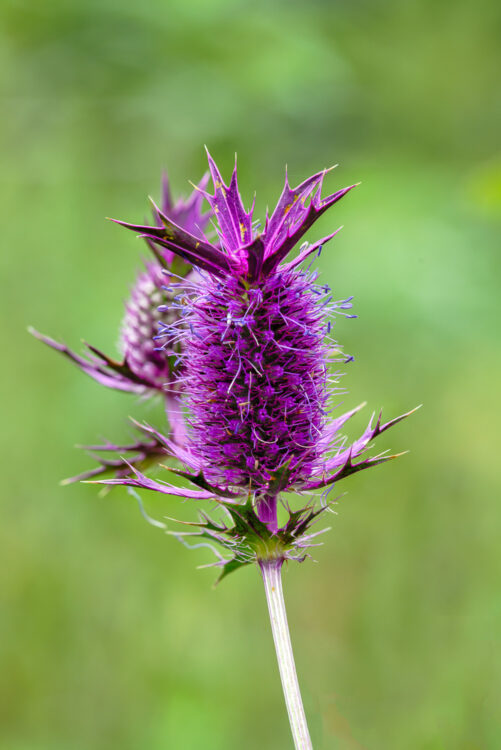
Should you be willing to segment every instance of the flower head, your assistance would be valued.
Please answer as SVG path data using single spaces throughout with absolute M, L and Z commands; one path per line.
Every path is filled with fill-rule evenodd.
M 331 420 L 328 403 L 337 377 L 330 375 L 330 362 L 346 359 L 330 336 L 333 314 L 349 315 L 350 300 L 334 302 L 328 286 L 319 285 L 317 273 L 302 269 L 301 264 L 336 235 L 336 231 L 313 243 L 304 243 L 295 259 L 286 258 L 317 219 L 352 189 L 354 184 L 322 199 L 321 188 L 327 169 L 291 189 L 286 178 L 284 189 L 271 216 L 267 217 L 262 233 L 253 230 L 252 209 L 246 212 L 238 189 L 236 165 L 229 185 L 225 184 L 215 162 L 208 156 L 215 193 L 201 192 L 210 204 L 217 224 L 217 245 L 182 228 L 168 213 L 156 208 L 159 222 L 153 226 L 117 222 L 135 231 L 154 244 L 195 265 L 201 277 L 187 284 L 172 275 L 171 287 L 177 314 L 159 327 L 167 342 L 182 340 L 183 387 L 190 417 L 188 442 L 183 448 L 163 442 L 188 469 L 180 473 L 198 488 L 192 491 L 152 480 L 136 469 L 133 477 L 104 480 L 108 484 L 125 484 L 185 497 L 214 499 L 230 513 L 233 525 L 217 524 L 203 516 L 197 532 L 221 543 L 232 551 L 232 558 L 217 562 L 227 571 L 266 554 L 301 559 L 313 536 L 305 533 L 325 504 L 316 511 L 310 503 L 300 511 L 289 511 L 289 523 L 278 529 L 277 502 L 289 490 L 304 492 L 324 488 L 353 473 L 394 458 L 386 454 L 359 459 L 371 440 L 404 417 L 382 424 L 380 417 L 348 448 L 338 432 L 358 408 Z
M 177 351 L 166 346 L 159 350 L 154 338 L 158 332 L 159 323 L 172 323 L 171 297 L 165 290 L 165 278 L 162 273 L 162 269 L 171 269 L 181 276 L 188 276 L 192 269 L 191 265 L 178 257 L 169 249 L 159 247 L 147 239 L 147 243 L 154 256 L 154 260 L 146 262 L 144 270 L 138 274 L 127 302 L 120 337 L 121 361 L 109 356 L 92 345 L 86 344 L 90 354 L 85 357 L 76 354 L 65 345 L 32 329 L 32 334 L 73 361 L 80 369 L 101 384 L 118 390 L 147 395 L 160 392 L 166 395 L 176 378 Z M 202 213 L 203 195 L 201 191 L 206 185 L 209 176 L 205 176 L 187 200 L 181 199 L 173 203 L 167 176 L 163 175 L 161 209 L 154 206 L 153 213 L 154 223 L 161 228 L 160 212 L 166 212 L 195 237 L 202 237 L 210 215 Z M 158 310 L 164 304 L 163 311 Z

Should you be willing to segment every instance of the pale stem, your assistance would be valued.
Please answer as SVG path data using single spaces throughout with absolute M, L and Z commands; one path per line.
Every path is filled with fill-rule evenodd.
M 272 559 L 274 560 L 263 560 L 259 562 L 263 578 L 279 670 L 293 738 L 296 750 L 312 750 L 312 745 L 308 729 L 300 692 L 288 626 L 282 587 L 281 574 L 282 560 Z

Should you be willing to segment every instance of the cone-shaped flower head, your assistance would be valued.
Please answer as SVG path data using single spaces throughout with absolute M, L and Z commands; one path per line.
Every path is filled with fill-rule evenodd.
M 101 384 L 119 390 L 142 394 L 161 392 L 168 398 L 169 384 L 175 385 L 179 346 L 170 347 L 165 343 L 161 350 L 155 340 L 160 324 L 168 325 L 174 322 L 172 309 L 169 304 L 171 297 L 165 290 L 165 277 L 162 270 L 168 268 L 185 278 L 192 270 L 191 264 L 175 255 L 171 250 L 147 242 L 154 255 L 154 260 L 145 263 L 145 269 L 139 273 L 131 291 L 121 329 L 120 343 L 123 359 L 118 361 L 89 344 L 90 356 L 82 357 L 56 341 L 33 331 L 37 337 L 72 360 L 81 369 Z M 207 183 L 208 175 L 203 179 L 187 200 L 172 201 L 168 180 L 164 174 L 162 185 L 161 210 L 154 206 L 153 214 L 154 222 L 158 227 L 163 226 L 159 214 L 166 212 L 195 237 L 202 239 L 204 230 L 209 219 L 209 214 L 203 214 L 201 209 L 204 198 L 202 191 Z
M 165 286 L 166 278 L 163 273 L 164 269 L 175 269 L 176 273 L 183 277 L 187 277 L 192 270 L 191 264 L 176 256 L 170 249 L 160 248 L 150 241 L 146 240 L 155 257 L 155 261 L 146 263 L 145 271 L 138 274 L 127 304 L 121 332 L 121 346 L 124 359 L 134 376 L 154 390 L 165 391 L 175 378 L 176 372 L 175 364 L 178 360 L 179 346 L 171 347 L 165 341 L 163 347 L 159 347 L 156 341 L 160 323 L 164 326 L 172 324 L 176 318 L 176 311 L 171 307 L 172 295 L 167 292 Z M 168 179 L 164 173 L 162 184 L 161 212 L 170 216 L 181 226 L 201 240 L 210 215 L 200 213 L 204 197 L 201 191 L 207 183 L 207 176 L 203 178 L 198 188 L 193 191 L 188 200 L 179 199 L 175 204 L 172 199 Z M 153 216 L 158 227 L 162 227 L 159 210 L 154 205 Z
M 153 389 L 161 390 L 170 379 L 170 366 L 169 359 L 164 350 L 159 350 L 154 338 L 158 333 L 160 322 L 168 323 L 169 312 L 160 313 L 159 306 L 168 302 L 166 294 L 162 287 L 165 281 L 162 272 L 162 266 L 156 262 L 148 262 L 145 271 L 139 274 L 131 291 L 122 325 L 120 345 L 124 359 L 134 376 Z
M 358 470 L 386 461 L 393 456 L 383 455 L 354 462 L 371 440 L 395 422 L 370 424 L 360 439 L 347 449 L 337 431 L 356 410 L 329 421 L 328 401 L 331 394 L 330 361 L 344 359 L 330 335 L 332 316 L 351 307 L 350 299 L 335 303 L 328 287 L 317 284 L 317 274 L 301 268 L 302 262 L 335 236 L 335 232 L 312 244 L 304 243 L 295 259 L 285 262 L 289 254 L 319 217 L 355 186 L 351 185 L 324 198 L 320 196 L 326 169 L 291 189 L 287 180 L 272 216 L 267 217 L 262 234 L 253 230 L 252 211 L 246 212 L 238 189 L 236 167 L 227 186 L 209 155 L 214 194 L 204 193 L 217 219 L 218 246 L 187 231 L 164 212 L 157 209 L 162 226 L 122 224 L 200 268 L 201 280 L 185 285 L 173 276 L 171 287 L 179 313 L 178 319 L 159 326 L 168 341 L 183 339 L 184 387 L 191 420 L 188 444 L 182 452 L 170 447 L 192 471 L 183 474 L 202 490 L 192 492 L 147 479 L 139 472 L 122 483 L 183 496 L 217 498 L 260 536 L 270 534 L 280 539 L 283 556 L 294 556 L 289 550 L 306 547 L 304 532 L 316 514 L 310 507 L 291 514 L 288 525 L 278 530 L 277 497 L 286 490 L 310 490 L 326 486 Z M 223 542 L 226 533 L 235 546 L 235 527 L 219 532 L 205 519 L 203 532 Z M 248 528 L 239 541 L 252 535 Z
M 288 484 L 295 485 L 307 481 L 322 464 L 326 416 L 328 351 L 324 343 L 326 323 L 321 305 L 326 303 L 328 292 L 315 286 L 310 274 L 294 269 L 278 269 L 260 278 L 259 283 L 248 284 L 242 279 L 229 278 L 225 283 L 208 279 L 191 303 L 189 318 L 191 329 L 185 343 L 185 379 L 186 397 L 192 416 L 190 446 L 211 483 L 267 494 L 280 471 L 287 468 Z

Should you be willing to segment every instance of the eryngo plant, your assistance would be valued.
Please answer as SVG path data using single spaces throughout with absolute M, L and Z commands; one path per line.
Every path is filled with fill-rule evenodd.
M 208 159 L 215 192 L 209 194 L 201 184 L 192 205 L 207 199 L 218 240 L 211 243 L 203 233 L 200 217 L 196 222 L 179 215 L 168 201 L 154 208 L 154 224 L 144 225 L 117 222 L 145 237 L 159 262 L 146 278 L 139 279 L 132 296 L 132 310 L 127 313 L 124 337 L 127 367 L 151 389 L 162 389 L 163 378 L 182 395 L 188 423 L 187 433 L 165 435 L 147 424 L 140 425 L 142 441 L 123 448 L 137 452 L 143 444 L 180 462 L 182 468 L 165 469 L 185 481 L 174 483 L 148 477 L 137 462 L 113 459 L 114 479 L 100 479 L 99 484 L 140 488 L 189 499 L 210 501 L 223 512 L 214 518 L 201 511 L 190 532 L 169 531 L 183 540 L 190 536 L 200 537 L 216 551 L 215 566 L 221 568 L 219 580 L 242 566 L 257 562 L 262 572 L 281 677 L 295 746 L 304 750 L 311 747 L 293 659 L 281 586 L 281 567 L 286 560 L 305 560 L 319 533 L 310 529 L 320 514 L 331 506 L 326 493 L 345 477 L 397 457 L 386 453 L 373 456 L 366 453 L 371 441 L 408 414 L 385 423 L 373 417 L 363 434 L 349 446 L 341 434 L 342 427 L 361 407 L 332 417 L 330 398 L 339 391 L 337 374 L 330 365 L 348 360 L 330 334 L 336 315 L 350 316 L 351 299 L 335 301 L 328 286 L 319 283 L 318 272 L 302 266 L 308 257 L 314 257 L 338 230 L 313 243 L 303 242 L 295 259 L 288 256 L 320 216 L 352 189 L 353 185 L 321 198 L 325 169 L 291 189 L 286 176 L 284 189 L 271 216 L 267 216 L 262 232 L 253 221 L 253 210 L 246 211 L 239 192 L 236 167 L 227 186 L 210 155 Z M 144 299 L 158 302 L 159 287 L 164 298 L 156 313 L 149 310 L 150 319 L 135 325 L 135 311 Z M 93 362 L 91 375 L 105 384 L 110 371 L 122 376 L 109 359 L 92 349 L 105 364 Z M 286 495 L 293 492 L 306 499 L 299 509 L 290 506 Z M 286 508 L 285 521 L 279 522 L 279 502 Z M 152 319 L 159 323 L 152 347 Z M 110 443 L 97 448 L 116 451 L 121 448 Z
M 253 227 L 252 210 L 246 212 L 238 188 L 236 167 L 227 186 L 210 155 L 208 160 L 215 193 L 202 192 L 212 208 L 219 241 L 216 245 L 183 229 L 161 209 L 155 209 L 160 221 L 154 226 L 117 222 L 198 267 L 200 276 L 187 282 L 166 271 L 177 312 L 171 322 L 161 322 L 159 337 L 168 353 L 175 342 L 181 346 L 182 381 L 190 428 L 185 446 L 179 446 L 165 437 L 162 442 L 187 470 L 170 469 L 191 482 L 196 490 L 149 478 L 137 470 L 133 476 L 102 481 L 108 485 L 122 484 L 190 498 L 212 500 L 225 509 L 228 522 L 214 521 L 203 513 L 193 533 L 218 543 L 228 552 L 213 564 L 222 568 L 221 577 L 239 567 L 266 559 L 303 559 L 312 543 L 311 524 L 328 505 L 323 494 L 317 506 L 311 499 L 299 510 L 290 510 L 285 494 L 292 491 L 310 497 L 313 491 L 328 488 L 353 473 L 389 461 L 394 455 L 363 456 L 371 441 L 407 414 L 385 423 L 373 418 L 360 438 L 347 447 L 339 429 L 360 407 L 331 419 L 328 403 L 339 378 L 329 370 L 331 362 L 347 360 L 330 334 L 334 315 L 347 315 L 351 300 L 334 301 L 328 286 L 318 284 L 318 273 L 302 267 L 303 262 L 335 236 L 338 230 L 312 244 L 304 242 L 296 259 L 286 259 L 315 221 L 353 188 L 354 184 L 322 199 L 321 190 L 326 169 L 291 189 L 287 180 L 274 212 L 267 218 L 262 232 Z M 279 527 L 278 504 L 281 500 L 288 511 L 288 520 Z

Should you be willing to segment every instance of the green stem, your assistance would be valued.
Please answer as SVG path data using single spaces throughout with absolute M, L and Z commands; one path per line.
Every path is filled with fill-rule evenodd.
M 288 626 L 282 587 L 281 574 L 282 559 L 259 560 L 264 583 L 271 625 L 282 685 L 292 733 L 296 750 L 312 750 L 312 745 L 308 729 L 299 687 Z

